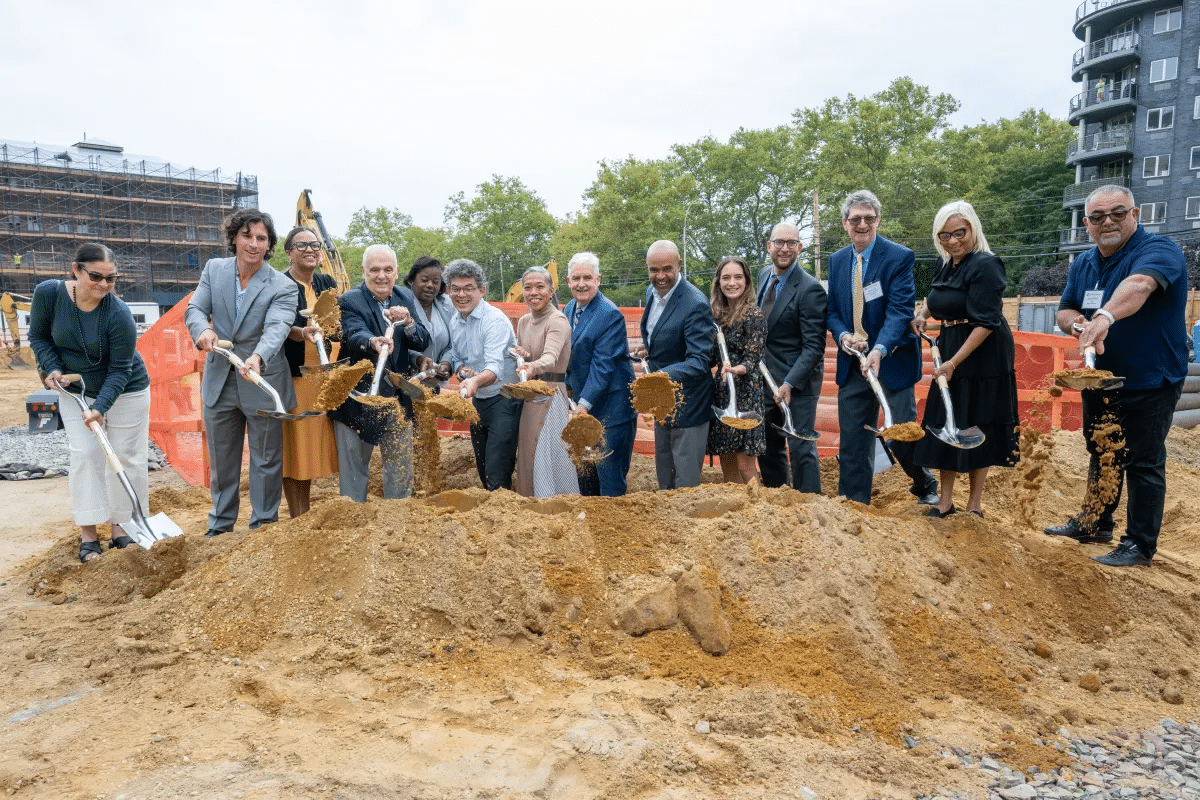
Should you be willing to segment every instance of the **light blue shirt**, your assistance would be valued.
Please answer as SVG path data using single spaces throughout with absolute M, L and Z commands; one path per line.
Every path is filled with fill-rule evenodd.
M 456 371 L 464 365 L 478 373 L 486 369 L 494 373 L 497 377 L 495 382 L 478 390 L 475 395 L 482 400 L 497 395 L 502 385 L 516 382 L 515 360 L 510 357 L 509 350 L 517 344 L 512 324 L 504 313 L 481 299 L 475 309 L 464 319 L 461 313 L 455 313 L 451 320 L 451 337 L 450 358 L 452 366 Z
M 671 297 L 679 285 L 683 275 L 680 272 L 675 283 L 665 296 L 660 296 L 657 290 L 652 285 L 650 290 L 651 300 L 651 304 L 646 321 L 647 337 L 652 339 L 655 327 Z

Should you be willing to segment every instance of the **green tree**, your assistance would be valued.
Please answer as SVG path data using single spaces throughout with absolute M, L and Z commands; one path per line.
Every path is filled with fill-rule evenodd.
M 479 263 L 488 278 L 492 296 L 503 298 L 509 284 L 515 282 L 526 268 L 547 263 L 550 259 L 550 241 L 559 225 L 548 211 L 545 202 L 517 178 L 494 175 L 492 180 L 478 185 L 473 196 L 468 199 L 462 191 L 451 197 L 445 211 L 445 223 L 450 227 L 453 250 Z
M 335 240 L 352 281 L 356 283 L 361 280 L 362 253 L 370 244 L 386 244 L 396 252 L 399 270 L 402 278 L 416 258 L 427 254 L 445 260 L 451 252 L 448 232 L 440 228 L 424 228 L 413 224 L 410 216 L 397 209 L 378 207 L 372 210 L 363 207 L 353 214 L 344 237 Z

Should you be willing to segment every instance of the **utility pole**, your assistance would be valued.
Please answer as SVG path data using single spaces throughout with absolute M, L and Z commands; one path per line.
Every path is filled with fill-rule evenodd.
M 820 281 L 820 255 L 821 251 L 820 244 L 819 211 L 818 191 L 815 187 L 813 193 L 813 223 L 814 233 L 813 237 L 814 253 L 814 277 Z

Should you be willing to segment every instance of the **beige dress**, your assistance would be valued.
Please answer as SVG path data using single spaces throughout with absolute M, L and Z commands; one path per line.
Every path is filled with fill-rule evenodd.
M 282 426 L 284 455 L 283 476 L 296 480 L 308 480 L 336 473 L 338 469 L 336 446 L 331 422 L 326 415 L 301 420 L 285 421 Z M 293 413 L 314 410 L 320 386 L 317 376 L 306 376 L 292 377 L 297 403 Z M 308 365 L 320 363 L 315 344 L 306 339 L 304 364 Z M 305 295 L 305 308 L 312 308 L 316 303 L 316 294 L 313 289 L 302 285 Z
M 564 382 L 548 381 L 558 392 L 546 402 L 525 402 L 521 418 L 514 490 L 525 496 L 543 497 L 579 492 L 577 473 L 561 440 L 561 433 L 568 419 Z M 564 373 L 569 362 L 571 333 L 569 322 L 560 310 L 548 305 L 539 312 L 527 314 L 517 322 L 517 343 L 532 355 L 527 365 L 530 379 L 540 378 L 541 372 Z

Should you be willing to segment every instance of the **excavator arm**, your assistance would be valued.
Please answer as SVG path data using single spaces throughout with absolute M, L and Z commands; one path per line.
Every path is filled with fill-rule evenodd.
M 9 292 L 0 293 L 0 311 L 4 315 L 11 340 L 11 345 L 6 350 L 9 369 L 18 370 L 25 370 L 33 368 L 21 357 L 21 343 L 18 310 L 28 311 L 30 307 L 29 298 L 21 296 L 23 301 L 19 302 Z
M 339 293 L 343 293 L 350 288 L 349 276 L 339 253 L 323 222 L 321 214 L 313 209 L 310 190 L 305 189 L 299 196 L 296 207 L 296 225 L 307 228 L 315 234 L 323 245 L 321 271 L 334 277 Z

